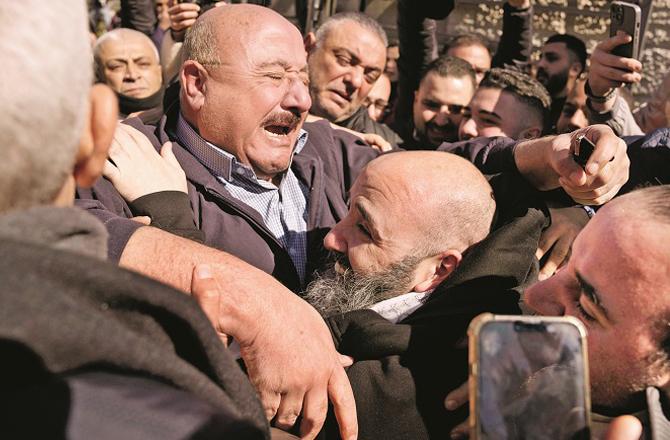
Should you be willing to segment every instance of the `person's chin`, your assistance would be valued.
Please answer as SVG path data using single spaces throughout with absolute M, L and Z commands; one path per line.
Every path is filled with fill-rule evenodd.
M 127 90 L 120 92 L 124 95 L 132 98 L 141 99 L 146 98 L 151 95 L 146 88 L 134 88 L 132 89 Z

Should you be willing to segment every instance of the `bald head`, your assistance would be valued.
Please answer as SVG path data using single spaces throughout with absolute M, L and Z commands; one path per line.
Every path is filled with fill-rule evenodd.
M 269 8 L 248 4 L 235 4 L 211 9 L 199 17 L 189 32 L 183 46 L 182 60 L 194 60 L 204 65 L 225 63 L 229 56 L 243 56 L 252 50 L 258 50 L 254 43 L 262 45 L 263 41 L 259 41 L 258 36 L 260 30 L 273 30 L 301 41 L 303 40 L 298 29 L 278 13 Z
M 154 44 L 146 35 L 134 30 L 123 28 L 118 28 L 107 33 L 97 40 L 94 50 L 94 59 L 98 81 L 105 83 L 119 94 L 141 99 L 153 95 L 160 90 L 162 83 L 161 69 L 158 52 Z
M 429 151 L 417 151 L 413 152 L 402 152 L 384 155 L 370 163 L 366 171 L 370 179 L 374 179 L 381 183 L 385 189 L 398 197 L 406 210 L 410 211 L 413 219 L 424 240 L 416 245 L 425 247 L 426 254 L 439 252 L 441 248 L 453 248 L 462 252 L 470 246 L 486 237 L 490 231 L 495 211 L 495 202 L 492 189 L 483 175 L 474 165 L 460 157 L 449 153 Z

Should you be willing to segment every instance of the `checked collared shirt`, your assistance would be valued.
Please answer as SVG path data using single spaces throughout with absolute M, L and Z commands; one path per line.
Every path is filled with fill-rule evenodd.
M 241 163 L 231 154 L 203 139 L 180 115 L 177 125 L 176 135 L 182 146 L 186 149 L 222 183 L 233 197 L 258 212 L 266 226 L 287 251 L 303 284 L 306 278 L 307 242 L 308 188 L 298 180 L 290 167 L 283 175 L 278 187 L 271 182 L 258 179 L 251 167 Z M 299 154 L 307 141 L 308 133 L 301 129 L 293 154 Z

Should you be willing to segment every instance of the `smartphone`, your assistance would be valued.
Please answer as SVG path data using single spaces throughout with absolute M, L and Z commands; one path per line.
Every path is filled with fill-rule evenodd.
M 580 135 L 577 140 L 576 150 L 572 154 L 573 160 L 578 164 L 584 169 L 590 157 L 595 149 L 595 145 L 584 135 Z
M 629 43 L 620 45 L 613 49 L 612 53 L 619 56 L 638 59 L 639 55 L 640 42 L 641 12 L 641 8 L 636 4 L 620 1 L 613 1 L 610 6 L 610 37 L 615 36 L 618 31 L 622 31 L 631 36 L 633 40 Z
M 588 363 L 585 328 L 576 318 L 570 317 L 511 316 L 484 314 L 473 319 L 468 330 L 470 374 L 469 378 L 471 439 L 571 439 L 590 439 L 590 388 L 588 378 Z

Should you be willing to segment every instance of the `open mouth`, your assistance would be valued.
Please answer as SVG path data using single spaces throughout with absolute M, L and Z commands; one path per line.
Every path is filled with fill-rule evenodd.
M 277 124 L 272 124 L 270 125 L 264 126 L 264 130 L 273 136 L 287 136 L 292 130 L 291 126 L 287 125 Z

